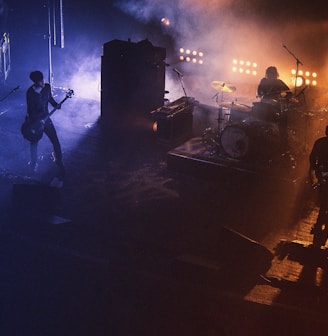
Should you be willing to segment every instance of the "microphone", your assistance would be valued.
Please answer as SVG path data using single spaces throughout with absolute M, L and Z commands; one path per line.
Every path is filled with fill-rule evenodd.
M 179 76 L 183 77 L 183 75 L 180 71 L 175 68 L 173 68 L 173 71 L 177 73 Z

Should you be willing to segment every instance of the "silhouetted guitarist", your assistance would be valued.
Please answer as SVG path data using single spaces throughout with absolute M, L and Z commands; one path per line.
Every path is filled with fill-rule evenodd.
M 328 225 L 328 126 L 326 126 L 325 134 L 327 135 L 316 140 L 314 144 L 309 157 L 310 165 L 310 176 L 313 187 L 319 187 L 320 210 L 315 225 L 312 227 L 311 232 L 314 235 L 322 231 L 323 226 Z
M 50 84 L 45 83 L 43 75 L 41 71 L 34 71 L 30 73 L 30 79 L 34 82 L 28 89 L 26 94 L 27 108 L 27 113 L 25 126 L 28 128 L 28 124 L 33 125 L 38 125 L 39 129 L 36 129 L 36 138 L 27 138 L 30 142 L 30 156 L 31 154 L 30 166 L 33 172 L 36 172 L 38 161 L 37 163 L 38 152 L 37 154 L 38 143 L 44 133 L 47 135 L 53 146 L 55 158 L 55 162 L 58 166 L 60 170 L 59 177 L 63 179 L 65 172 L 64 166 L 62 160 L 62 152 L 60 143 L 58 138 L 57 133 L 52 121 L 49 116 L 48 104 L 50 103 L 54 108 L 59 109 L 61 108 L 61 104 L 57 103 L 53 97 Z

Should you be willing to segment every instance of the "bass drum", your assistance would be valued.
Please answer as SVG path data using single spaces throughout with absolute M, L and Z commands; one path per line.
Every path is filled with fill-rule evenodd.
M 220 143 L 223 150 L 229 157 L 237 159 L 241 159 L 246 157 L 249 152 L 249 149 L 251 145 L 251 138 L 249 134 L 250 133 L 247 124 L 237 124 L 233 125 L 228 125 L 222 132 L 220 138 Z
M 253 123 L 243 123 L 228 125 L 222 132 L 220 138 L 220 144 L 225 154 L 234 159 L 256 158 L 257 157 L 261 158 L 270 157 L 273 153 L 274 149 L 279 147 L 279 131 L 275 125 L 265 125 L 261 123 L 255 122 Z

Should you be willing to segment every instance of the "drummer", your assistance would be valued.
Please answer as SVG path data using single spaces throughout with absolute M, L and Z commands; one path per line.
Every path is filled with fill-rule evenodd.
M 275 103 L 279 103 L 279 99 L 284 98 L 290 98 L 292 95 L 292 93 L 287 85 L 283 81 L 279 79 L 279 74 L 275 66 L 271 66 L 266 69 L 265 77 L 261 79 L 261 80 L 258 86 L 257 92 L 257 96 L 261 98 L 261 102 L 274 104 Z
M 257 94 L 261 99 L 261 103 L 271 104 L 272 114 L 280 116 L 276 120 L 278 123 L 279 130 L 282 148 L 284 151 L 287 150 L 288 144 L 287 117 L 286 113 L 282 113 L 282 98 L 288 102 L 292 95 L 292 93 L 287 85 L 283 81 L 279 79 L 279 74 L 275 66 L 269 66 L 266 70 L 265 77 L 261 79 L 261 80 L 258 86 Z

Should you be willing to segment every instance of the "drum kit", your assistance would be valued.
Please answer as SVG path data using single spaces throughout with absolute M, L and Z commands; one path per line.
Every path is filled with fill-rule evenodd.
M 241 104 L 234 102 L 223 102 L 223 93 L 231 93 L 236 91 L 236 87 L 225 82 L 219 81 L 211 81 L 211 87 L 218 91 L 215 96 L 218 104 L 218 132 L 214 135 L 218 140 L 212 142 L 229 157 L 236 159 L 254 158 L 257 155 L 261 154 L 270 155 L 273 148 L 278 148 L 281 141 L 281 124 L 283 124 L 284 116 L 290 107 L 290 103 L 297 104 L 297 99 L 287 100 L 284 93 L 281 94 L 281 99 L 269 101 L 254 102 L 252 106 Z M 208 139 L 207 129 L 203 135 L 203 139 Z M 218 96 L 221 92 L 221 102 L 218 102 Z

